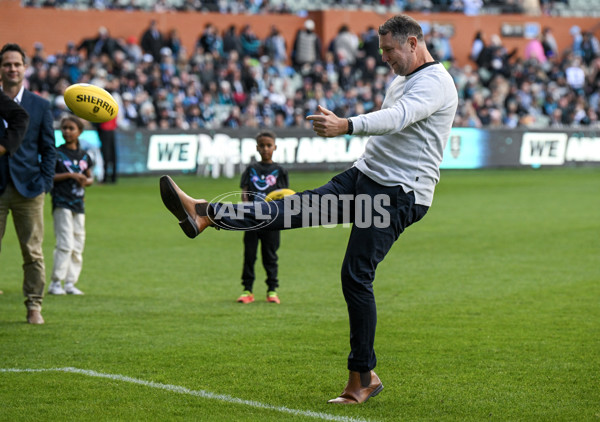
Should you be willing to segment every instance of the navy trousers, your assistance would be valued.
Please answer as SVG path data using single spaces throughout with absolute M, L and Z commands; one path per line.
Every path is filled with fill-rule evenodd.
M 373 286 L 376 269 L 399 236 L 407 227 L 421 219 L 428 210 L 428 206 L 416 205 L 413 192 L 405 193 L 400 186 L 383 186 L 375 182 L 354 167 L 338 175 L 321 187 L 296 194 L 277 201 L 261 203 L 251 206 L 211 203 L 209 210 L 209 215 L 217 227 L 230 230 L 252 230 L 258 228 L 268 230 L 280 230 L 327 224 L 353 223 L 341 271 L 342 288 L 349 314 L 351 351 L 348 357 L 348 370 L 366 372 L 377 366 L 374 345 L 377 317 Z

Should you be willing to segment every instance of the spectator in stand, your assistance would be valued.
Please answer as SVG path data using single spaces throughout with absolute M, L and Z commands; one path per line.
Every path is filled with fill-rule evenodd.
M 356 84 L 358 79 L 357 71 L 356 73 L 353 68 L 348 65 L 344 65 L 341 69 L 339 76 L 338 83 L 346 92 L 353 88 Z
M 246 0 L 247 7 L 247 11 L 252 14 L 264 13 L 267 9 L 268 5 L 268 1 L 260 0 Z
M 173 7 L 171 6 L 167 0 L 156 0 L 152 3 L 154 3 L 152 6 L 152 11 L 155 12 L 160 13 L 164 13 L 173 9 Z
M 361 67 L 360 72 L 360 79 L 364 81 L 365 83 L 369 84 L 373 84 L 378 76 L 377 71 L 376 64 L 376 60 L 370 56 L 365 59 L 364 66 Z
M 172 79 L 176 77 L 177 73 L 177 70 L 172 52 L 169 47 L 163 47 L 160 52 L 161 58 L 159 66 L 160 72 L 160 77 L 163 85 L 168 86 L 172 83 Z
M 586 66 L 590 66 L 593 61 L 598 57 L 600 57 L 600 44 L 598 40 L 592 32 L 587 31 L 582 34 L 581 49 L 583 61 Z
M 332 49 L 338 63 L 342 66 L 348 65 L 353 66 L 357 60 L 359 49 L 359 39 L 350 29 L 345 23 L 339 29 L 338 33 L 332 42 Z
M 248 96 L 255 94 L 259 91 L 258 83 L 255 77 L 256 72 L 251 60 L 250 57 L 247 56 L 242 58 L 241 63 L 241 79 L 244 89 Z
M 274 24 L 271 28 L 271 32 L 264 42 L 264 53 L 270 57 L 277 65 L 285 64 L 288 58 L 287 47 L 285 39 L 277 27 Z
M 463 13 L 467 16 L 475 16 L 479 15 L 483 6 L 484 5 L 482 0 L 462 0 L 463 6 Z
M 452 47 L 450 41 L 448 33 L 448 29 L 444 27 L 433 27 L 432 32 L 433 42 L 435 46 L 435 49 L 439 56 L 439 60 L 444 63 L 445 66 L 449 66 L 447 65 L 454 60 L 454 55 Z
M 582 61 L 580 57 L 572 58 L 568 67 L 566 68 L 565 73 L 567 82 L 571 88 L 577 92 L 582 92 L 586 81 L 585 78 L 586 78 L 585 73 L 582 67 Z
M 571 48 L 574 54 L 581 57 L 583 56 L 583 52 L 581 48 L 582 38 L 581 30 L 579 26 L 575 25 L 570 28 L 570 33 L 572 37 L 572 41 Z
M 236 26 L 232 24 L 225 30 L 222 37 L 223 43 L 223 51 L 225 58 L 229 58 L 229 57 L 234 50 L 239 57 L 242 53 L 242 49 L 241 42 L 236 30 Z
M 296 70 L 299 71 L 307 65 L 311 66 L 316 62 L 321 60 L 321 55 L 322 47 L 320 37 L 314 32 L 315 24 L 313 20 L 309 19 L 304 22 L 304 28 L 300 29 L 296 34 L 292 54 L 292 62 Z
M 88 60 L 93 57 L 99 57 L 106 54 L 109 58 L 113 56 L 115 51 L 119 50 L 126 51 L 125 47 L 119 44 L 117 40 L 111 37 L 109 31 L 106 27 L 101 26 L 98 30 L 98 35 L 94 38 L 89 38 L 85 39 L 78 45 L 77 50 L 79 51 L 84 50 L 86 53 L 86 57 Z
M 63 74 L 67 77 L 70 84 L 73 84 L 80 79 L 82 72 L 80 68 L 82 60 L 79 54 L 73 41 L 68 41 L 66 52 L 64 57 L 64 61 Z
M 242 50 L 242 56 L 248 56 L 253 58 L 257 58 L 260 56 L 261 48 L 261 42 L 256 35 L 250 25 L 245 25 L 242 29 L 240 35 L 240 39 Z
M 182 49 L 182 42 L 177 29 L 172 27 L 169 31 L 165 40 L 164 45 L 170 49 L 174 57 L 178 57 Z
M 509 101 L 507 104 L 504 117 L 503 118 L 503 123 L 506 127 L 511 128 L 515 128 L 518 126 L 520 118 L 518 111 L 518 105 L 516 101 Z
M 492 35 L 490 45 L 485 47 L 480 56 L 482 57 L 480 66 L 490 72 L 489 76 L 485 77 L 484 84 L 485 86 L 494 75 L 500 74 L 506 76 L 510 74 L 509 60 L 518 52 L 516 48 L 509 53 L 503 45 L 500 37 L 496 34 Z
M 547 59 L 542 41 L 542 35 L 534 38 L 530 40 L 527 44 L 525 48 L 524 54 L 526 59 L 536 59 L 539 63 L 544 64 L 547 60 Z
M 360 50 L 363 52 L 363 56 L 365 59 L 369 57 L 374 58 L 376 62 L 376 66 L 385 66 L 382 60 L 379 47 L 379 40 L 378 36 L 377 31 L 373 26 L 369 26 L 368 28 L 361 36 Z
M 204 29 L 197 42 L 197 47 L 201 47 L 203 52 L 214 54 L 220 53 L 222 50 L 222 41 L 220 37 L 217 32 L 216 27 L 211 23 L 207 23 Z
M 152 102 L 147 100 L 140 104 L 140 109 L 139 107 L 140 112 L 138 122 L 138 126 L 145 128 L 149 130 L 153 130 L 156 129 L 157 123 L 156 119 L 157 117 L 155 108 Z
M 463 124 L 464 127 L 480 128 L 483 126 L 481 121 L 474 106 L 472 101 L 467 101 L 465 104 L 465 112 L 460 114 L 463 114 L 466 120 Z
M 542 44 L 544 48 L 544 52 L 548 60 L 549 59 L 554 58 L 558 56 L 558 46 L 556 41 L 552 33 L 552 29 L 549 27 L 545 27 L 542 32 Z
M 233 98 L 236 104 L 241 107 L 245 105 L 247 98 L 247 93 L 244 82 L 242 80 L 242 73 L 239 69 L 235 68 L 230 76 L 232 91 Z
M 215 122 L 215 103 L 213 96 L 210 92 L 205 93 L 199 106 L 201 113 L 202 122 L 203 126 L 209 128 L 216 127 Z
M 199 10 L 205 12 L 217 12 L 221 11 L 221 13 L 227 13 L 227 10 L 222 9 L 220 10 L 218 2 L 218 0 L 203 0 L 199 2 L 194 1 L 193 6 L 193 10 Z
M 162 48 L 165 44 L 164 38 L 161 32 L 159 31 L 157 22 L 155 20 L 151 20 L 147 29 L 143 33 L 141 37 L 141 47 L 144 54 L 150 54 L 156 62 L 160 62 L 160 52 Z
M 143 58 L 143 51 L 137 42 L 137 38 L 134 36 L 130 36 L 126 39 L 125 52 L 129 60 L 136 64 L 141 62 Z
M 483 33 L 482 31 L 477 31 L 473 40 L 469 56 L 470 60 L 479 65 L 479 57 L 481 53 L 485 47 L 485 43 Z
M 264 121 L 259 105 L 255 99 L 250 99 L 248 104 L 243 111 L 243 126 L 254 128 L 258 128 L 262 126 Z
M 122 100 L 122 104 L 119 111 L 117 118 L 118 128 L 128 130 L 135 129 L 138 125 L 138 121 L 139 115 L 137 106 L 134 100 L 134 95 L 130 92 L 124 92 L 121 96 Z
M 239 129 L 240 128 L 242 123 L 241 114 L 241 110 L 239 106 L 236 105 L 232 107 L 228 116 L 223 123 L 223 127 L 235 129 Z
M 222 80 L 219 84 L 219 89 L 217 97 L 217 103 L 221 105 L 228 105 L 233 106 L 235 103 L 232 92 L 230 82 L 226 80 Z
M 41 93 L 45 92 L 46 93 L 50 93 L 50 87 L 48 81 L 48 66 L 46 63 L 38 61 L 36 66 L 32 66 L 32 71 L 29 76 L 28 80 L 29 84 L 29 88 L 32 92 Z
M 34 45 L 34 53 L 31 59 L 31 66 L 36 67 L 40 65 L 43 65 L 46 61 L 43 44 L 40 42 L 35 42 Z

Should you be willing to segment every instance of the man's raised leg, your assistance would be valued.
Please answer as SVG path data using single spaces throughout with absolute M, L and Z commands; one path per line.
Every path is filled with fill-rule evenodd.
M 207 214 L 208 202 L 202 199 L 198 200 L 190 197 L 181 190 L 169 176 L 162 176 L 160 179 L 160 193 L 164 204 L 171 213 L 177 218 L 182 229 L 189 238 L 193 238 L 200 234 L 205 228 L 213 224 Z

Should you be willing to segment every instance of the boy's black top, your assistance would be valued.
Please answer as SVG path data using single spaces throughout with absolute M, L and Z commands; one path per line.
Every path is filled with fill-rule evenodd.
M 54 183 L 54 186 L 51 192 L 53 209 L 58 208 L 65 208 L 77 213 L 84 213 L 84 197 L 85 189 L 73 179 L 66 179 L 66 180 Z M 93 160 L 87 152 L 79 148 L 75 150 L 67 148 L 64 144 L 57 148 L 57 153 L 56 174 L 63 173 L 83 173 L 94 165 Z
M 248 165 L 241 177 L 240 187 L 248 190 L 249 200 L 256 201 L 264 200 L 267 194 L 275 190 L 289 187 L 288 172 L 277 163 L 272 163 L 268 164 L 260 162 L 255 162 Z

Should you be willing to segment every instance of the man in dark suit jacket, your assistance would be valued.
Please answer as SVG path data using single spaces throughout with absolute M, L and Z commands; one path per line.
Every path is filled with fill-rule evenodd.
M 44 234 L 44 204 L 45 194 L 49 192 L 52 186 L 56 161 L 56 155 L 53 122 L 49 102 L 25 89 L 23 84 L 25 72 L 25 53 L 18 44 L 5 44 L 0 51 L 0 76 L 3 91 L 26 110 L 30 117 L 29 125 L 21 144 L 12 154 L 5 154 L 0 157 L 0 234 L 4 235 L 9 212 L 12 213 L 14 224 L 22 251 L 24 272 L 23 291 L 26 297 L 27 321 L 32 324 L 44 324 L 41 313 L 45 282 L 45 267 L 42 246 Z M 4 133 L 4 125 L 0 125 L 0 138 Z
M 160 52 L 161 48 L 165 46 L 165 42 L 162 33 L 158 30 L 158 26 L 156 20 L 151 20 L 149 26 L 142 35 L 141 40 L 141 47 L 144 53 L 152 55 L 156 62 L 160 62 Z

